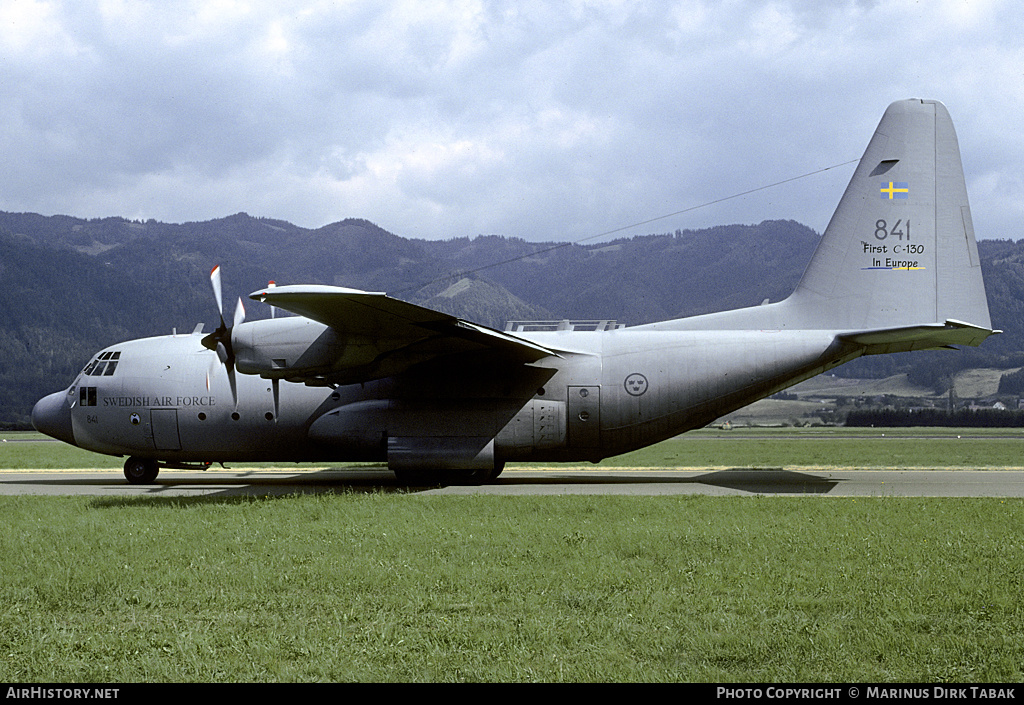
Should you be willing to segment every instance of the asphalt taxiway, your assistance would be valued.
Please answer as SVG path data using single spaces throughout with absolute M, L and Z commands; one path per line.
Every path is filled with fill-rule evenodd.
M 219 497 L 364 492 L 393 492 L 450 495 L 479 494 L 526 495 L 612 494 L 617 495 L 749 495 L 866 497 L 1024 497 L 1024 469 L 929 469 L 787 468 L 769 469 L 729 468 L 597 468 L 535 467 L 506 469 L 494 484 L 479 486 L 409 486 L 398 482 L 388 470 L 340 467 L 318 470 L 213 469 L 205 471 L 162 470 L 154 485 L 129 485 L 119 470 L 0 470 L 0 495 L 84 495 L 114 497 L 147 496 L 208 496 Z

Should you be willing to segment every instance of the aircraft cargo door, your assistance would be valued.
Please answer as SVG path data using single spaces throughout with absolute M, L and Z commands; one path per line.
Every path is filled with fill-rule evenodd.
M 177 409 L 152 409 L 151 414 L 151 422 L 155 449 L 159 451 L 179 451 L 181 447 L 178 426 Z
M 572 448 L 600 448 L 600 386 L 568 386 L 567 415 L 568 446 Z

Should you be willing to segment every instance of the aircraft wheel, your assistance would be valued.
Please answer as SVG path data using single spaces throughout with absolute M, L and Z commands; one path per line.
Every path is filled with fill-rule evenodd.
M 132 456 L 128 458 L 124 465 L 124 475 L 130 484 L 149 484 L 154 482 L 159 472 L 159 467 L 156 461 L 151 459 L 140 458 Z

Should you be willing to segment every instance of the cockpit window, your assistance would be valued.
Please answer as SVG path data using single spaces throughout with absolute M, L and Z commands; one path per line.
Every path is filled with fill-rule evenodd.
M 108 351 L 103 353 L 96 359 L 90 362 L 83 371 L 83 374 L 89 376 L 112 376 L 115 372 L 120 356 L 120 351 Z

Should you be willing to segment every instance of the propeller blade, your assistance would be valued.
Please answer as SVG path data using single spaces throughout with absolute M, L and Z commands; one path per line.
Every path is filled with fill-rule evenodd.
M 217 329 L 203 338 L 202 343 L 206 348 L 216 351 L 222 363 L 228 365 L 233 364 L 233 352 L 231 348 L 231 330 L 225 321 L 223 313 L 221 268 L 219 264 L 211 270 L 210 278 L 220 317 L 220 324 Z M 244 319 L 244 307 L 240 313 L 236 306 L 235 317 L 235 325 Z
M 242 299 L 239 297 L 236 305 L 233 322 L 233 326 L 237 326 L 244 322 L 246 313 Z
M 232 327 L 228 327 L 224 319 L 223 310 L 221 272 L 220 264 L 211 270 L 210 278 L 220 317 L 220 326 L 213 332 L 203 338 L 202 343 L 205 347 L 216 352 L 216 356 L 226 373 L 234 406 L 237 410 L 238 402 L 237 384 L 235 375 L 234 356 L 231 339 L 233 327 L 241 324 L 245 318 L 245 309 L 242 301 L 239 297 L 234 314 Z M 207 388 L 210 389 L 212 368 L 217 365 L 215 361 L 207 373 Z
M 223 324 L 222 284 L 221 283 L 221 270 L 220 265 L 216 265 L 212 270 L 210 276 L 211 282 L 219 312 L 220 312 L 222 322 Z
M 231 392 L 233 404 L 233 408 L 237 410 L 238 406 L 238 396 L 234 365 L 226 366 L 228 380 Z
M 231 406 L 234 410 L 239 408 L 239 387 L 233 365 L 224 362 L 223 356 L 227 355 L 227 351 L 222 342 L 217 344 L 216 352 L 218 357 L 212 359 L 206 373 L 206 390 L 222 394 L 224 376 L 227 376 L 227 386 L 231 396 Z
M 223 343 L 217 343 L 216 350 L 217 355 L 211 361 L 206 373 L 206 381 L 207 391 L 220 393 L 223 378 L 225 374 L 228 384 L 233 408 L 238 409 L 238 395 L 236 373 L 233 364 L 225 363 L 224 356 L 228 355 Z

